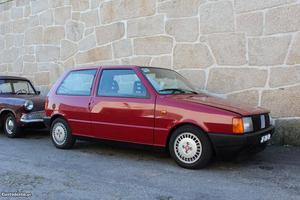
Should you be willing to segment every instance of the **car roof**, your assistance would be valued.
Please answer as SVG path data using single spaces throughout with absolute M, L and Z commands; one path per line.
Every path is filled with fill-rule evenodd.
M 0 80 L 23 80 L 30 81 L 28 79 L 24 77 L 12 76 L 0 76 Z
M 121 68 L 141 68 L 145 67 L 149 68 L 164 69 L 168 69 L 166 68 L 159 67 L 145 66 L 129 65 L 103 65 L 101 66 L 89 66 L 76 68 L 71 70 L 72 71 L 80 70 L 95 69 L 103 68 L 106 69 Z
M 99 66 L 88 66 L 76 68 L 71 70 L 71 71 L 76 70 L 81 70 L 92 69 L 107 68 L 134 68 L 139 66 L 131 65 L 101 65 Z

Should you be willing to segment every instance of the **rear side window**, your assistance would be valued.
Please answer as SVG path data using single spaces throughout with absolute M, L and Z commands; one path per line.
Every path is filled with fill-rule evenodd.
M 81 70 L 79 71 L 73 71 L 69 73 L 58 88 L 57 90 L 57 94 L 62 95 L 82 96 L 89 96 L 91 93 L 93 83 L 96 73 L 97 70 Z
M 148 96 L 148 95 L 147 91 L 142 82 L 138 77 L 134 71 L 130 69 L 106 69 L 108 70 L 103 70 L 101 76 L 98 91 L 98 96 L 103 96 L 124 97 L 131 97 L 144 98 Z

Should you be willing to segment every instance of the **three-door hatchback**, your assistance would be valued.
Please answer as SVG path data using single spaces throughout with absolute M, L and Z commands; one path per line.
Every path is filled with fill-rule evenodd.
M 51 137 L 54 144 L 57 148 L 71 148 L 78 137 L 84 137 L 133 143 L 165 148 L 179 165 L 186 168 L 201 168 L 207 165 L 214 154 L 228 152 L 237 153 L 247 148 L 263 150 L 274 132 L 274 128 L 270 122 L 269 111 L 258 107 L 254 108 L 231 103 L 225 100 L 197 92 L 186 79 L 173 70 L 159 68 L 130 66 L 104 66 L 91 68 L 75 69 L 64 74 L 51 89 L 46 100 L 46 116 L 45 121 L 51 128 Z

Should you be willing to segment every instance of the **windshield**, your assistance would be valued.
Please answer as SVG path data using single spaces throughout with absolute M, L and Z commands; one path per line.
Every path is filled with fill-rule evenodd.
M 25 95 L 31 95 L 36 94 L 34 89 L 33 88 L 30 82 L 25 80 L 15 80 L 12 79 L 8 80 L 0 80 L 0 94 L 10 94 Z
M 155 68 L 151 68 L 143 67 L 142 69 L 141 67 L 142 74 L 143 73 L 152 85 L 156 91 L 160 94 L 190 94 L 192 93 L 197 94 L 197 93 L 191 84 L 182 76 L 176 72 L 172 70 L 167 69 Z

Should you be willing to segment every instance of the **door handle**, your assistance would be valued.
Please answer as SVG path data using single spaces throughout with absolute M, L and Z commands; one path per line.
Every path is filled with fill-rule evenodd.
M 88 110 L 91 111 L 91 102 L 89 102 L 88 105 Z

